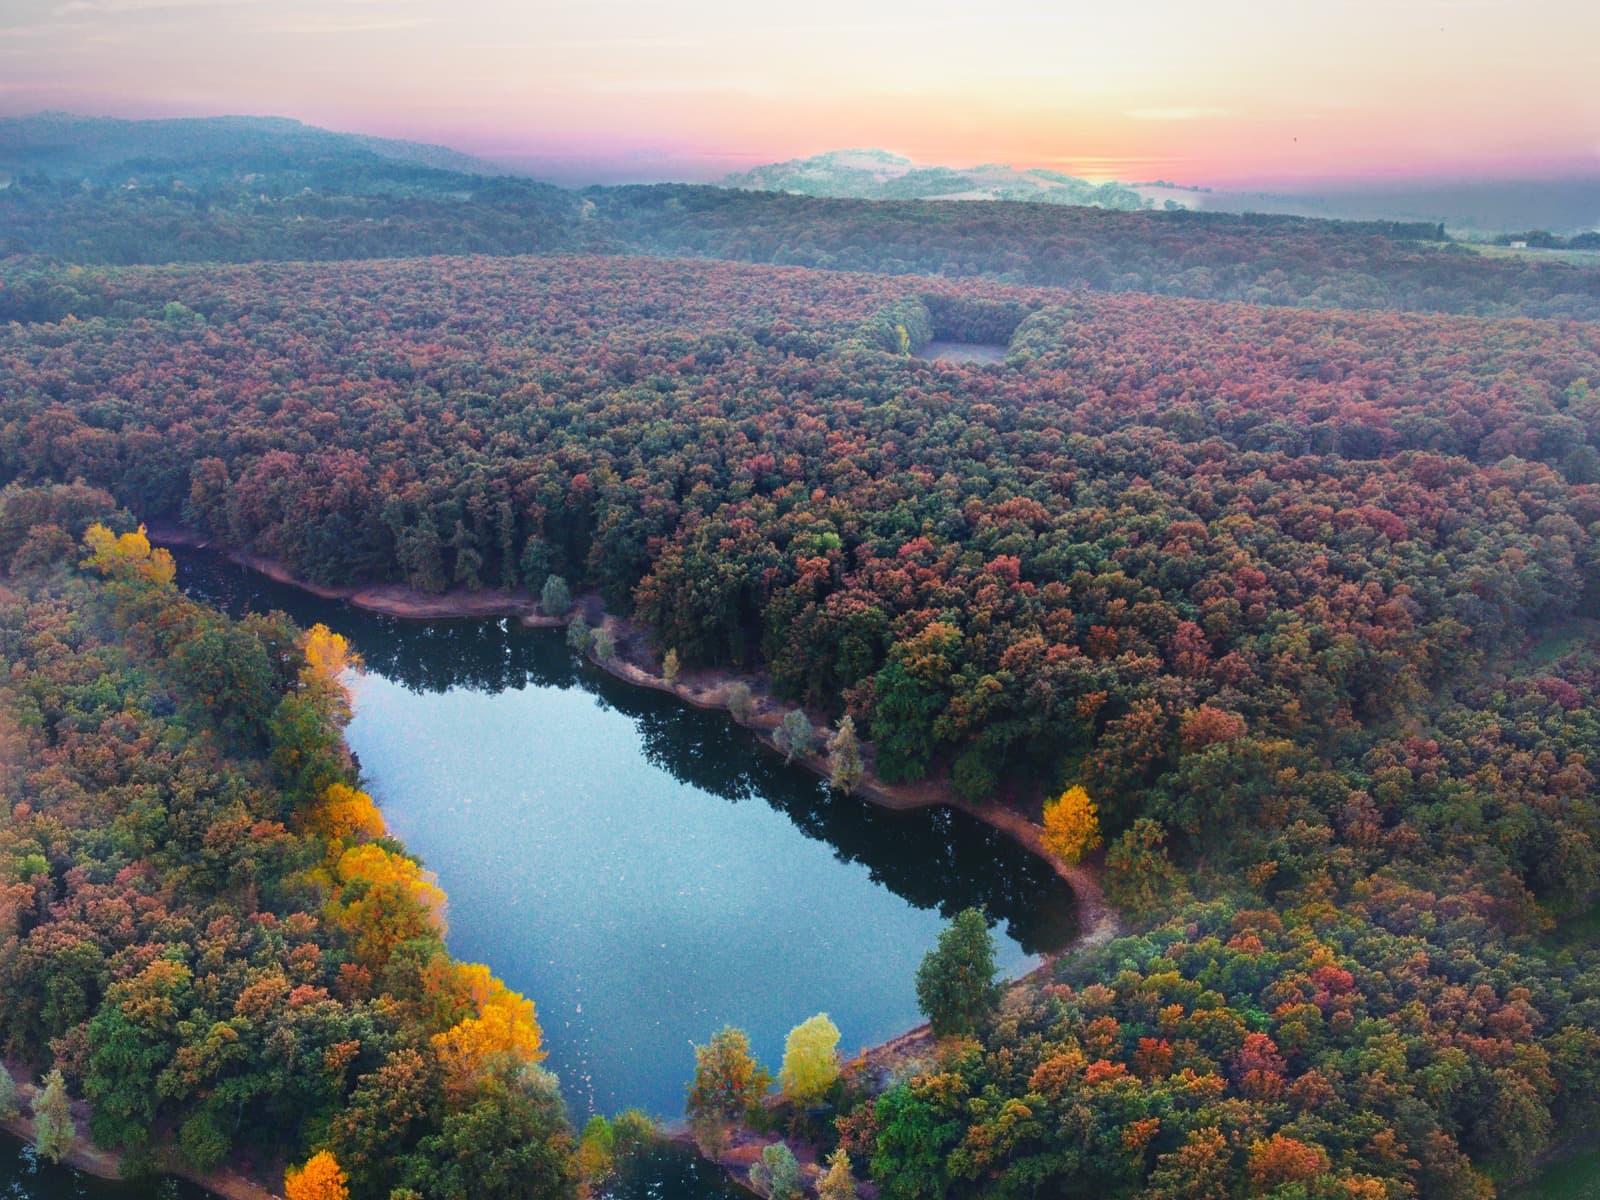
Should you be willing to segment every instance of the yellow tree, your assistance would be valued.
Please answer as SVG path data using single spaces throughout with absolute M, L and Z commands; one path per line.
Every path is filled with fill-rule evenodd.
M 509 988 L 480 964 L 457 964 L 454 983 L 472 1012 L 432 1038 L 430 1044 L 452 1083 L 465 1087 L 493 1059 L 508 1059 L 519 1064 L 536 1064 L 546 1057 L 534 1002 Z
M 818 1014 L 792 1029 L 787 1037 L 779 1084 L 784 1096 L 798 1104 L 808 1104 L 820 1100 L 839 1075 L 838 1045 L 841 1034 L 827 1014 Z
M 347 1177 L 332 1154 L 321 1150 L 301 1167 L 288 1169 L 284 1177 L 285 1200 L 348 1200 L 349 1194 Z
M 856 1194 L 849 1156 L 843 1147 L 838 1147 L 828 1159 L 828 1169 L 818 1181 L 818 1200 L 855 1200 Z
M 108 577 L 120 579 L 138 578 L 164 586 L 173 583 L 176 571 L 175 561 L 167 550 L 152 548 L 142 524 L 137 531 L 116 536 L 105 526 L 96 522 L 85 531 L 84 541 L 91 553 L 84 565 L 93 567 Z
M 350 695 L 344 677 L 347 672 L 361 669 L 361 661 L 344 636 L 333 631 L 319 622 L 306 631 L 300 646 L 306 664 L 299 674 L 302 685 L 309 693 L 331 697 L 335 717 L 346 722 L 351 718 Z
M 1078 864 L 1085 854 L 1099 847 L 1102 841 L 1095 804 L 1083 787 L 1075 785 L 1047 805 L 1044 812 L 1043 841 L 1047 849 L 1069 865 Z
M 327 787 L 310 815 L 310 826 L 330 842 L 338 842 L 382 837 L 386 832 L 384 821 L 372 798 L 366 793 L 341 783 L 334 783 Z
M 411 859 L 391 852 L 376 843 L 364 843 L 345 851 L 335 868 L 340 890 L 330 910 L 334 922 L 351 936 L 356 958 L 366 966 L 383 968 L 397 945 L 432 933 L 442 937 L 445 931 L 445 895 L 432 876 Z
M 317 623 L 305 632 L 302 649 L 307 665 L 301 679 L 308 683 L 313 679 L 336 681 L 346 670 L 358 667 L 359 661 L 345 636 L 332 631 L 325 624 Z

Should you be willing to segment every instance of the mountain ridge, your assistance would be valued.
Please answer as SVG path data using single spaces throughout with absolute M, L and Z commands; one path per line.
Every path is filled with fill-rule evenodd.
M 1088 206 L 1134 212 L 1154 205 L 1125 183 L 1113 182 L 1101 184 L 1042 168 L 1018 169 L 1006 164 L 987 163 L 965 168 L 920 164 L 905 156 L 875 147 L 838 150 L 764 165 L 726 176 L 718 186 L 743 190 L 784 192 L 817 197 L 850 199 L 1005 200 Z
M 482 176 L 516 176 L 516 170 L 439 145 L 329 130 L 288 117 L 248 115 L 144 119 L 80 115 L 56 110 L 0 118 L 0 169 L 15 174 L 39 174 L 59 178 L 81 177 L 102 181 L 121 174 L 213 175 L 230 170 L 294 167 L 305 168 L 338 156 L 369 156 L 381 163 Z

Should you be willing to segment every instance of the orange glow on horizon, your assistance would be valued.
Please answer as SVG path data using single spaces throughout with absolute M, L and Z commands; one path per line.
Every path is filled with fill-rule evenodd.
M 633 0 L 595 0 L 583 8 L 489 0 L 13 0 L 23 12 L 0 17 L 0 103 L 10 113 L 50 107 L 133 115 L 276 113 L 335 128 L 434 141 L 495 158 L 604 157 L 648 163 L 670 159 L 702 175 L 854 145 L 892 148 L 922 162 L 1042 166 L 1100 179 L 1165 179 L 1201 184 L 1350 176 L 1600 171 L 1600 8 L 1578 0 L 1413 0 L 1409 3 L 1341 0 L 1311 9 L 1223 0 L 1207 5 L 1160 0 L 1136 7 L 993 0 L 980 11 L 946 0 L 882 0 L 868 11 L 847 0 L 814 0 L 802 10 L 711 0 L 665 5 Z

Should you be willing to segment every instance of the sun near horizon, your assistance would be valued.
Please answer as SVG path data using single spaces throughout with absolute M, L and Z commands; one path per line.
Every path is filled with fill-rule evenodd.
M 0 10 L 0 110 L 13 114 L 47 108 L 128 117 L 252 113 L 290 116 L 331 128 L 436 142 L 497 160 L 584 159 L 636 164 L 643 172 L 688 178 L 845 147 L 886 146 L 924 163 L 1037 165 L 1097 179 L 1164 180 L 1206 185 L 1346 178 L 1543 176 L 1600 173 L 1600 10 L 1579 0 L 1431 0 L 1400 4 L 1345 0 L 1313 6 L 1166 0 L 1123 6 L 996 0 L 981 10 L 944 0 L 884 0 L 868 8 L 841 0 L 786 6 L 703 0 L 668 5 L 616 0 L 571 6 L 476 0 L 9 0 Z

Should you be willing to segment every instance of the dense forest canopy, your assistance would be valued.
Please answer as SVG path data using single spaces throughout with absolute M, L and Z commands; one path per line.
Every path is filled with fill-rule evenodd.
M 0 1049 L 27 1065 L 53 1063 L 93 1105 L 92 1137 L 126 1150 L 128 1171 L 149 1170 L 159 1152 L 202 1172 L 229 1160 L 301 1158 L 311 1144 L 334 1146 L 354 1196 L 387 1199 L 400 1184 L 432 1197 L 564 1195 L 574 1188 L 567 1122 L 553 1076 L 543 1071 L 534 1008 L 480 967 L 453 961 L 444 948 L 443 893 L 389 837 L 343 746 L 345 646 L 324 627 L 302 632 L 277 615 L 234 621 L 179 594 L 170 557 L 150 545 L 104 492 L 76 487 L 0 491 L 0 653 L 10 668 L 0 688 L 6 816 L 0 822 Z
M 643 259 L 539 259 L 70 273 L 58 280 L 91 319 L 17 325 L 0 338 L 0 467 L 8 478 L 85 478 L 151 519 L 183 520 L 323 583 L 396 578 L 424 590 L 541 585 L 553 573 L 601 592 L 612 608 L 642 616 L 689 663 L 765 664 L 784 692 L 866 722 L 890 777 L 915 778 L 944 761 L 969 795 L 1102 769 L 1109 802 L 1153 784 L 1180 756 L 1156 748 L 1201 709 L 1323 744 L 1366 721 L 1397 714 L 1481 650 L 1594 598 L 1600 354 L 1586 326 L 1333 314 L 1137 297 L 1098 297 Z M 965 370 L 898 353 L 936 333 L 1011 344 L 1005 367 Z M 1151 740 L 1131 775 L 1123 739 Z
M 315 582 L 596 596 L 649 630 L 670 669 L 760 670 L 780 697 L 859 731 L 861 765 L 884 783 L 930 781 L 1036 820 L 1047 796 L 1073 796 L 1105 839 L 1104 885 L 1132 931 L 973 1016 L 930 1064 L 877 1094 L 840 1082 L 821 1129 L 894 1200 L 1098 1194 L 1156 1199 L 1484 1197 L 1600 1117 L 1600 965 L 1590 942 L 1600 876 L 1600 334 L 1600 269 L 1471 254 L 1424 228 L 1009 205 L 924 206 L 665 187 L 567 193 L 510 180 L 445 193 L 449 174 L 401 163 L 412 184 L 270 192 L 232 180 L 111 190 L 27 177 L 0 193 L 8 259 L 0 292 L 0 609 L 9 817 L 0 812 L 0 960 L 7 1053 L 62 1068 L 97 1104 L 98 1134 L 139 1151 L 165 1139 L 190 1158 L 335 1152 L 357 1195 L 473 1196 L 508 1160 L 545 1181 L 506 1194 L 561 1194 L 574 1184 L 568 1132 L 521 1002 L 443 953 L 433 886 L 364 805 L 341 744 L 336 644 L 272 618 L 233 622 L 182 599 L 133 520 L 179 523 Z M 918 359 L 934 338 L 1005 347 L 989 366 Z M 250 265 L 86 265 L 143 259 L 260 258 Z M 288 1107 L 255 1117 L 248 1103 L 281 1087 Z

